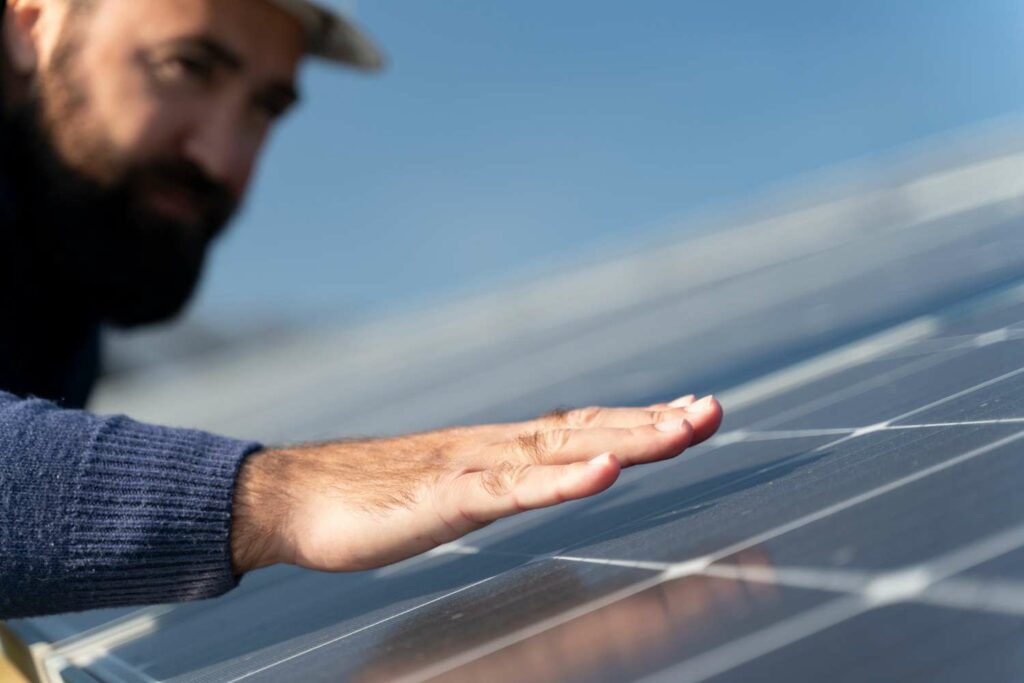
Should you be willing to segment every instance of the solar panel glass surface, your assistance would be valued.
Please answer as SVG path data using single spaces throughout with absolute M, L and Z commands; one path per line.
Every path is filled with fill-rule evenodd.
M 377 680 L 675 680 L 964 680 L 1019 679 L 1024 631 L 1024 497 L 1024 349 L 1022 292 L 1013 290 L 946 313 L 934 333 L 733 411 L 715 440 L 675 461 L 629 472 L 611 494 L 501 523 L 432 554 L 375 573 L 335 576 L 276 569 L 248 578 L 239 593 L 218 601 L 188 605 L 155 617 L 151 635 L 114 647 L 109 654 L 156 679 L 190 681 Z

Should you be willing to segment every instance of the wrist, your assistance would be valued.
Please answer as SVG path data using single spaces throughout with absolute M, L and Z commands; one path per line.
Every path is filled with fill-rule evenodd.
M 263 450 L 250 455 L 241 465 L 234 489 L 230 541 L 233 571 L 237 577 L 249 571 L 281 562 L 275 552 L 278 535 L 277 522 L 285 512 L 281 509 L 283 499 L 279 477 L 275 472 L 280 469 L 283 454 L 279 451 Z

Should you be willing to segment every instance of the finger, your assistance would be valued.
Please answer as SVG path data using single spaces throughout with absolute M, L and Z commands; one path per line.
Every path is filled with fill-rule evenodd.
M 587 461 L 599 453 L 613 450 L 623 467 L 670 458 L 680 453 L 692 442 L 693 431 L 687 420 L 675 419 L 654 425 L 617 429 L 610 428 L 574 429 L 539 431 L 522 435 L 504 445 L 498 453 L 488 454 L 491 462 L 508 459 L 525 464 L 558 465 Z
M 723 409 L 717 400 L 712 396 L 707 396 L 685 408 L 686 418 L 693 428 L 694 434 L 692 445 L 700 444 L 714 434 L 720 426 L 723 418 Z
M 687 413 L 679 412 L 697 401 L 696 396 L 692 394 L 676 399 L 670 403 L 656 403 L 645 408 L 629 407 L 605 407 L 593 406 L 575 409 L 559 408 L 551 411 L 533 420 L 502 425 L 491 425 L 498 430 L 503 430 L 507 433 L 532 431 L 562 427 L 576 428 L 595 427 L 624 428 L 652 424 L 669 419 L 685 418 Z
M 663 402 L 652 404 L 648 407 L 649 409 L 662 410 L 688 406 L 696 401 L 697 397 L 693 394 L 689 394 L 675 399 L 670 402 Z
M 451 504 L 455 505 L 460 517 L 471 524 L 485 524 L 523 511 L 551 506 L 556 504 L 597 494 L 611 486 L 619 475 L 620 467 L 616 458 L 610 453 L 605 453 L 589 461 L 558 466 L 504 464 L 492 469 L 462 475 L 451 489 Z
M 625 428 L 647 425 L 674 419 L 684 419 L 687 415 L 685 408 L 666 408 L 661 410 L 631 407 L 588 407 L 562 412 L 557 419 L 548 418 L 547 424 L 532 424 L 533 429 L 566 427 L 575 429 L 588 428 Z

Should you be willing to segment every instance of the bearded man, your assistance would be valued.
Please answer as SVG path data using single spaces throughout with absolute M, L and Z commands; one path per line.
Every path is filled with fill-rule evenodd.
M 560 412 L 522 423 L 462 427 L 401 437 L 274 448 L 196 431 L 141 424 L 123 416 L 101 417 L 81 411 L 99 371 L 99 335 L 103 325 L 133 326 L 170 318 L 185 306 L 202 271 L 205 255 L 244 197 L 257 158 L 276 121 L 297 101 L 296 74 L 306 56 L 322 57 L 367 70 L 381 66 L 379 51 L 350 21 L 306 0 L 11 0 L 1 1 L 3 42 L 0 54 L 0 292 L 4 313 L 0 345 L 0 618 L 212 597 L 233 588 L 247 571 L 283 561 L 330 572 L 368 569 L 409 557 L 511 514 L 599 493 L 612 485 L 622 467 L 674 456 L 715 432 L 723 414 L 715 399 L 688 397 L 644 408 L 588 408 Z

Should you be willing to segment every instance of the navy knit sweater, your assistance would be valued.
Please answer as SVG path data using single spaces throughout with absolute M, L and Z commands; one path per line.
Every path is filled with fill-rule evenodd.
M 5 182 L 3 132 L 0 124 L 0 619 L 114 606 L 182 601 L 217 596 L 238 584 L 231 567 L 229 538 L 234 484 L 242 460 L 261 445 L 189 430 L 150 426 L 123 417 L 99 417 L 65 407 L 82 405 L 95 377 L 98 363 L 98 322 L 74 307 L 71 297 L 56 290 L 19 247 L 20 213 L 11 183 Z M 52 397 L 57 403 L 24 397 L 30 395 Z
M 25 400 L 0 392 L 0 619 L 114 606 L 191 600 L 217 596 L 238 584 L 231 567 L 229 536 L 233 488 L 240 462 L 259 445 L 227 439 L 200 432 L 144 425 L 124 417 L 100 418 L 81 411 L 60 408 L 44 400 Z

